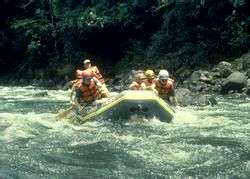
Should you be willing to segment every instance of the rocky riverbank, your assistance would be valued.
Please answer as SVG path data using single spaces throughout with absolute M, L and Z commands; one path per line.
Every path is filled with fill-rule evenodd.
M 177 99 L 181 105 L 185 106 L 188 105 L 214 105 L 217 103 L 215 98 L 216 94 L 220 94 L 228 96 L 237 97 L 245 97 L 250 95 L 250 51 L 239 58 L 232 61 L 222 61 L 210 69 L 202 69 L 193 71 L 186 69 L 178 73 L 172 78 L 176 79 L 176 93 Z M 126 89 L 132 80 L 133 76 L 137 71 L 133 70 L 132 71 L 118 74 L 113 78 L 109 80 L 109 87 L 114 91 L 122 91 Z
M 250 52 L 249 52 L 234 60 L 228 61 L 222 61 L 210 69 L 201 69 L 193 71 L 188 69 L 181 70 L 177 71 L 175 75 L 172 75 L 172 77 L 176 82 L 176 96 L 178 101 L 182 106 L 193 105 L 203 106 L 208 105 L 216 105 L 216 95 L 220 94 L 228 97 L 239 98 L 244 98 L 250 95 Z M 14 80 L 10 78 L 4 78 L 0 81 L 1 85 L 6 84 L 15 86 L 18 85 L 24 86 L 31 85 L 39 87 L 43 87 L 47 89 L 58 89 L 67 90 L 69 87 L 69 82 L 64 79 L 38 80 L 36 79 L 32 80 L 28 80 L 24 79 Z M 110 91 L 119 92 L 126 90 L 133 79 L 133 77 L 137 70 L 132 70 L 126 69 L 124 73 L 119 73 L 110 78 L 107 78 L 107 85 Z M 156 73 L 161 69 L 155 68 Z M 42 96 L 47 94 L 41 94 L 41 97 Z M 39 96 L 40 94 L 36 94 Z

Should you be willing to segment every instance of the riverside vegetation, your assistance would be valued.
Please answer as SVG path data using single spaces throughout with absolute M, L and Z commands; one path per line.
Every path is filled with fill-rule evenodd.
M 22 82 L 34 80 L 35 84 L 55 87 L 55 84 L 62 84 L 73 78 L 73 71 L 80 66 L 83 57 L 90 57 L 100 66 L 105 76 L 111 76 L 136 69 L 152 68 L 156 69 L 167 68 L 180 82 L 184 81 L 192 74 L 193 70 L 206 69 L 210 70 L 221 61 L 230 61 L 248 52 L 250 40 L 249 29 L 249 1 L 239 0 L 194 0 L 190 1 L 158 0 L 153 1 L 141 0 L 131 0 L 127 1 L 119 0 L 102 1 L 86 0 L 45 0 L 33 1 L 24 0 L 20 1 L 6 0 L 1 3 L 0 10 L 0 52 L 1 76 L 9 81 L 16 81 L 23 78 Z

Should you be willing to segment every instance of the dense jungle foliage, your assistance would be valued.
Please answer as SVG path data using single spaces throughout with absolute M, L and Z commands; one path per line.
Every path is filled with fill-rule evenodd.
M 103 72 L 111 74 L 120 70 L 151 66 L 158 67 L 167 66 L 169 70 L 173 72 L 187 68 L 193 68 L 199 66 L 209 66 L 221 60 L 236 57 L 249 50 L 250 44 L 250 30 L 249 1 L 239 0 L 125 0 L 109 0 L 105 1 L 97 0 L 3 0 L 0 5 L 0 55 L 1 75 L 11 74 L 11 78 L 35 78 L 39 79 L 58 78 L 66 80 L 71 77 L 73 70 L 80 65 L 83 58 L 90 57 L 100 66 Z

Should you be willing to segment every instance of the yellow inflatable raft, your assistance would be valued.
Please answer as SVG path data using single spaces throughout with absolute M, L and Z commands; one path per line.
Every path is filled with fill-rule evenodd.
M 131 89 L 130 91 L 125 91 L 120 94 L 116 99 L 109 103 L 104 105 L 99 109 L 86 115 L 81 118 L 80 122 L 83 123 L 88 121 L 97 119 L 98 118 L 115 120 L 116 121 L 129 119 L 131 116 L 136 115 L 141 117 L 150 118 L 157 117 L 160 121 L 167 122 L 171 122 L 173 115 L 174 111 L 166 102 L 151 91 L 145 91 L 140 90 L 136 91 Z

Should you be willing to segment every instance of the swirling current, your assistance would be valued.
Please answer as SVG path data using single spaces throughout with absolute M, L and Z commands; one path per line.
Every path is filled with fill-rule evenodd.
M 32 86 L 20 87 L 12 87 L 0 86 L 0 179 L 19 178 L 23 179 L 36 178 L 70 178 L 74 179 L 79 178 L 233 178 L 250 178 L 250 98 L 242 99 L 228 98 L 217 96 L 218 106 L 196 107 L 186 107 L 178 110 L 172 123 L 161 122 L 156 119 L 142 122 L 127 122 L 120 124 L 104 121 L 93 121 L 80 125 L 74 125 L 64 121 L 57 120 L 55 116 L 58 111 L 68 106 L 68 91 L 38 89 Z

